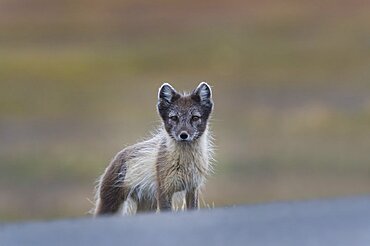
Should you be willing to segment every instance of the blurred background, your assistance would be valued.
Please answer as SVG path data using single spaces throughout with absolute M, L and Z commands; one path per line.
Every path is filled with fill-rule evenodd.
M 272 1 L 240 0 L 216 1 L 72 0 L 0 0 L 0 221 L 8 221 L 83 216 L 91 209 L 95 181 L 119 149 L 142 139 L 160 124 L 155 107 L 158 87 L 165 81 L 172 83 L 178 90 L 191 90 L 203 80 L 213 85 L 215 108 L 212 124 L 217 149 L 215 174 L 210 178 L 203 195 L 204 203 L 215 207 L 239 204 L 249 204 L 282 200 L 308 199 L 370 193 L 370 5 L 365 1 L 296 1 L 276 0 Z

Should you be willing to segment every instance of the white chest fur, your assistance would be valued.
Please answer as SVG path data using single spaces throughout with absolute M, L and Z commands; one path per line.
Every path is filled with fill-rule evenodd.
M 202 185 L 209 171 L 209 163 L 208 142 L 207 135 L 200 138 L 197 142 L 189 143 L 178 143 L 171 140 L 167 140 L 166 153 L 166 161 L 164 164 L 163 171 L 164 185 L 165 189 L 172 190 L 175 192 L 183 190 L 191 190 L 197 188 Z
M 206 176 L 211 172 L 209 163 L 210 155 L 210 148 L 208 140 L 207 131 L 198 141 L 188 144 L 180 144 L 169 138 L 164 132 L 145 142 L 140 144 L 146 148 L 140 148 L 137 152 L 136 156 L 128 161 L 128 167 L 125 184 L 131 192 L 138 192 L 138 197 L 145 197 L 151 199 L 155 198 L 157 194 L 158 178 L 161 177 L 163 182 L 164 188 L 169 191 L 176 192 L 184 190 L 189 190 L 200 187 L 204 183 Z M 165 149 L 162 153 L 165 161 L 158 164 L 158 158 L 163 140 L 165 145 Z M 161 165 L 161 175 L 157 175 L 158 170 L 157 165 Z

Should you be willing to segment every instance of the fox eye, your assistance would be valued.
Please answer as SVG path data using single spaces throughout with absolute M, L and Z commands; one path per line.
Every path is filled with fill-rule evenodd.
M 201 118 L 199 116 L 192 116 L 192 121 L 197 121 Z
M 178 121 L 178 116 L 172 116 L 169 118 L 173 121 Z

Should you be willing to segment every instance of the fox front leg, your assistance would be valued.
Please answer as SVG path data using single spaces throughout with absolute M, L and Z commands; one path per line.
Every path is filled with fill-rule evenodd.
M 198 189 L 193 189 L 195 190 L 187 191 L 185 196 L 187 208 L 189 210 L 194 209 L 198 209 L 199 207 L 199 193 Z
M 164 193 L 160 190 L 158 193 L 158 198 L 157 202 L 159 210 L 162 211 L 170 211 L 172 207 L 172 201 L 171 203 L 172 198 L 173 197 L 169 195 Z

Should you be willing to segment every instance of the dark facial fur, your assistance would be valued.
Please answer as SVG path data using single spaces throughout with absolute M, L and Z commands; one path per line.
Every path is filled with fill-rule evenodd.
M 158 111 L 164 123 L 165 128 L 170 137 L 179 142 L 189 142 L 199 139 L 206 129 L 208 120 L 213 108 L 212 94 L 211 89 L 207 83 L 203 82 L 189 95 L 181 95 L 170 85 L 166 83 L 161 86 L 158 96 Z

